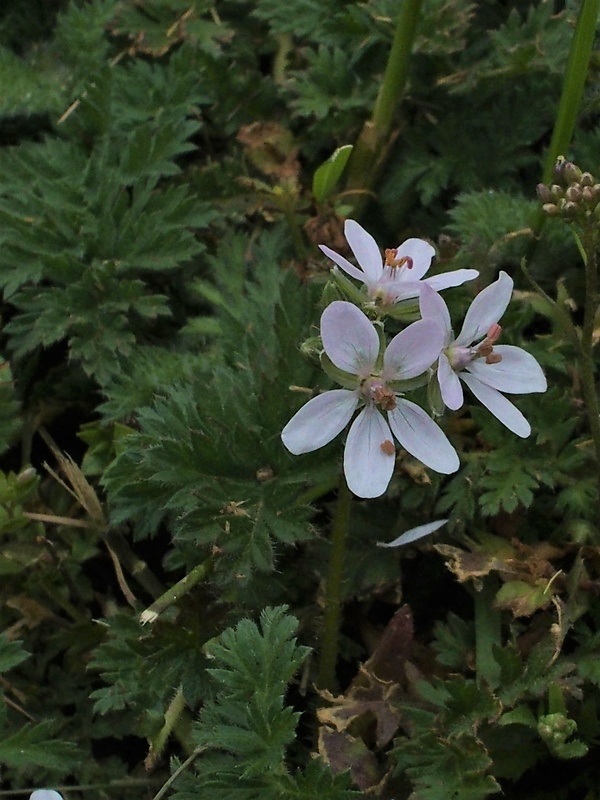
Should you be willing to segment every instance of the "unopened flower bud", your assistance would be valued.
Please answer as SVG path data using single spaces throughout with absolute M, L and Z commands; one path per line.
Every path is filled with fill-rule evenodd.
M 582 198 L 582 190 L 579 184 L 576 183 L 569 186 L 565 193 L 567 200 L 575 203 L 579 202 Z
M 559 216 L 560 211 L 557 205 L 552 203 L 545 203 L 543 206 L 543 210 L 547 215 L 552 216 Z
M 539 183 L 536 188 L 536 191 L 539 198 L 543 203 L 551 203 L 553 199 L 552 195 L 550 191 L 549 187 L 542 183 Z
M 566 160 L 564 156 L 558 156 L 553 169 L 553 175 L 554 179 L 558 181 L 563 179 L 563 171 Z
M 585 202 L 590 205 L 595 202 L 596 198 L 595 193 L 593 187 L 585 186 L 582 191 L 582 197 Z
M 577 204 L 571 201 L 566 201 L 562 207 L 562 213 L 566 216 L 573 216 L 577 213 L 578 209 Z
M 564 191 L 562 187 L 557 184 L 553 184 L 550 188 L 550 192 L 552 197 L 557 200 L 564 198 Z
M 322 344 L 321 339 L 318 335 L 314 337 L 311 337 L 304 341 L 300 346 L 300 352 L 306 357 L 313 360 L 319 360 L 322 350 Z
M 28 483 L 34 479 L 37 474 L 35 468 L 29 466 L 24 469 L 17 475 L 16 482 L 19 484 L 23 484 Z
M 590 187 L 594 185 L 594 179 L 590 172 L 584 172 L 581 176 L 580 180 L 581 186 L 586 187 L 584 186 Z
M 569 184 L 575 183 L 581 180 L 582 176 L 582 171 L 572 162 L 566 161 L 562 166 L 561 176 L 564 181 Z

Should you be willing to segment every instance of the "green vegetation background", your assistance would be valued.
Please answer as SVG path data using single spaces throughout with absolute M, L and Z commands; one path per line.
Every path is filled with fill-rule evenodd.
M 563 220 L 540 224 L 537 197 L 580 3 L 422 0 L 408 66 L 408 81 L 369 179 L 352 167 L 323 185 L 314 172 L 337 148 L 356 143 L 377 99 L 402 4 L 397 0 L 81 0 L 4 0 L 0 14 L 0 446 L 0 671 L 0 796 L 19 797 L 42 785 L 59 788 L 67 800 L 345 798 L 364 795 L 405 800 L 476 800 L 502 792 L 512 800 L 599 798 L 600 568 L 596 472 L 573 346 L 521 270 L 522 258 L 536 282 L 578 321 L 584 299 L 584 276 L 576 243 Z M 432 240 L 439 253 L 435 269 L 473 267 L 481 271 L 477 286 L 452 291 L 455 314 L 503 268 L 515 278 L 515 298 L 503 322 L 505 342 L 526 345 L 544 367 L 550 388 L 545 395 L 518 400 L 535 433 L 526 441 L 511 436 L 484 409 L 468 406 L 445 425 L 463 463 L 456 476 L 441 478 L 405 456 L 384 499 L 353 506 L 344 585 L 344 608 L 337 688 L 323 696 L 315 690 L 330 523 L 341 459 L 338 445 L 295 459 L 283 450 L 278 434 L 312 388 L 327 385 L 318 367 L 302 355 L 299 344 L 314 331 L 328 268 L 316 244 L 343 250 L 343 218 L 358 216 L 384 248 L 415 235 Z M 594 49 L 569 157 L 591 172 L 598 171 L 600 62 Z M 438 515 L 451 520 L 432 543 L 391 555 L 374 545 Z

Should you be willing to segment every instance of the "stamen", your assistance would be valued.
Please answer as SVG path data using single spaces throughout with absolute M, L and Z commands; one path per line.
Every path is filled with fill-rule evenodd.
M 486 339 L 488 341 L 492 344 L 496 343 L 500 337 L 502 331 L 502 327 L 498 324 L 494 323 L 488 331 Z
M 396 398 L 394 393 L 388 388 L 384 386 L 377 386 L 372 388 L 371 396 L 376 405 L 377 405 L 386 411 L 393 411 L 396 407 Z
M 478 357 L 485 357 L 486 363 L 491 364 L 498 363 L 502 360 L 502 356 L 494 352 L 493 347 L 500 337 L 502 330 L 501 326 L 495 323 L 489 329 L 486 337 L 475 350 Z
M 494 364 L 499 363 L 502 361 L 502 357 L 499 353 L 492 352 L 484 358 L 487 364 Z
M 396 258 L 397 249 L 389 248 L 385 250 L 385 265 L 394 270 L 406 265 L 407 269 L 412 269 L 413 265 L 413 260 L 411 257 L 407 256 Z

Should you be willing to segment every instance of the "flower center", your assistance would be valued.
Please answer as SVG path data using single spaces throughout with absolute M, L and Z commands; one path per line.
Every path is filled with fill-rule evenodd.
M 381 409 L 385 411 L 390 411 L 396 408 L 396 394 L 377 376 L 371 376 L 363 381 L 360 386 L 360 391 L 365 400 L 373 403 Z
M 501 326 L 496 323 L 490 327 L 486 336 L 479 345 L 474 347 L 456 346 L 451 346 L 446 349 L 446 354 L 452 367 L 455 371 L 459 371 L 463 369 L 474 360 L 478 358 L 485 358 L 486 364 L 493 364 L 498 363 L 502 360 L 502 356 L 494 351 L 494 345 L 498 340 L 502 331 Z

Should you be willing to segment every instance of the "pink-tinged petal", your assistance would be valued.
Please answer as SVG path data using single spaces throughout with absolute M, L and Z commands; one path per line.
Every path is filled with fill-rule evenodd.
M 387 413 L 392 431 L 400 443 L 408 452 L 427 466 L 440 473 L 449 474 L 456 471 L 459 467 L 459 458 L 454 448 L 438 425 L 418 405 L 403 399 L 399 399 L 396 409 Z
M 392 541 L 387 543 L 381 542 L 377 542 L 377 546 L 384 547 L 395 547 L 411 543 L 436 531 L 449 521 L 447 519 L 443 519 L 418 526 L 407 531 Z
M 457 410 L 464 404 L 464 395 L 460 381 L 456 373 L 451 366 L 449 360 L 443 352 L 438 360 L 438 378 L 442 399 L 447 407 L 452 410 Z
M 381 252 L 374 238 L 363 228 L 355 221 L 350 219 L 346 221 L 344 229 L 345 236 L 359 264 L 362 268 L 369 282 L 375 282 L 380 278 L 383 272 L 383 260 Z
M 529 437 L 532 428 L 522 413 L 506 398 L 500 392 L 484 383 L 473 375 L 467 372 L 461 372 L 460 377 L 479 401 L 502 423 L 515 434 L 523 438 Z
M 416 281 L 420 280 L 430 267 L 432 259 L 435 255 L 435 250 L 432 245 L 425 241 L 417 238 L 412 238 L 407 240 L 397 248 L 395 258 L 398 260 L 406 257 L 411 259 L 412 265 L 410 268 L 406 265 L 400 268 L 400 272 L 401 280 L 412 281 Z
M 422 374 L 438 359 L 444 343 L 444 335 L 442 329 L 436 324 L 428 320 L 420 320 L 410 325 L 394 337 L 387 347 L 384 356 L 384 367 L 383 374 L 386 380 L 402 380 L 412 378 Z
M 523 394 L 547 391 L 547 381 L 541 368 L 533 356 L 521 348 L 508 345 L 494 346 L 494 353 L 503 357 L 499 363 L 487 364 L 483 358 L 476 359 L 467 366 L 467 370 L 484 383 L 501 392 Z
M 452 341 L 452 328 L 450 315 L 446 303 L 438 293 L 426 281 L 421 284 L 420 298 L 419 302 L 422 319 L 426 320 L 430 320 L 434 322 L 443 329 L 445 336 L 443 346 L 447 346 Z
M 467 346 L 485 337 L 491 326 L 499 321 L 507 307 L 511 297 L 513 285 L 513 281 L 507 273 L 501 271 L 498 279 L 479 293 L 473 301 L 466 315 L 461 332 L 456 340 L 457 345 Z
M 366 279 L 364 272 L 353 265 L 345 258 L 328 247 L 324 245 L 318 245 L 322 252 L 344 271 L 352 277 L 364 283 Z
M 386 421 L 373 405 L 368 405 L 358 416 L 352 425 L 348 434 L 344 454 L 344 472 L 349 489 L 358 497 L 367 498 L 378 497 L 385 492 L 393 473 L 395 462 L 395 448 L 391 432 Z
M 478 277 L 479 271 L 472 269 L 461 269 L 435 275 L 425 279 L 425 282 L 436 291 L 440 291 L 452 287 L 459 286 Z
M 351 303 L 344 301 L 334 301 L 324 311 L 321 318 L 321 336 L 325 352 L 335 366 L 349 373 L 365 377 L 371 372 L 378 355 L 380 344 L 378 335 L 373 325 L 359 308 Z
M 326 392 L 311 399 L 296 413 L 283 429 L 281 436 L 283 443 L 290 452 L 296 455 L 317 450 L 330 442 L 346 427 L 359 403 L 359 398 L 355 392 L 343 389 L 338 389 Z

